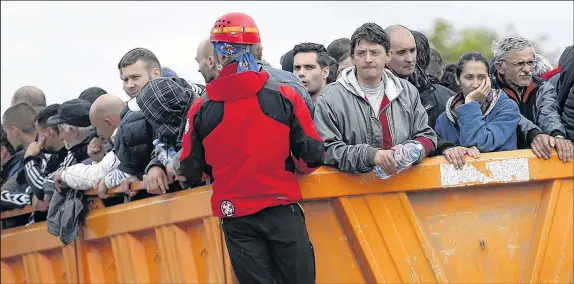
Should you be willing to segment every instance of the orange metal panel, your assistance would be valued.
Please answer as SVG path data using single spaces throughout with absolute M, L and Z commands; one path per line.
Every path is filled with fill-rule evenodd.
M 573 163 L 562 163 L 555 156 L 549 160 L 536 159 L 529 150 L 484 154 L 478 160 L 466 159 L 469 163 L 463 170 L 457 171 L 440 157 L 425 160 L 422 164 L 387 180 L 380 180 L 372 174 L 353 175 L 341 173 L 331 168 L 323 168 L 310 175 L 300 177 L 308 230 L 316 253 L 317 283 L 573 283 Z M 211 214 L 211 190 L 208 186 L 92 211 L 88 216 L 79 240 L 63 248 L 58 239 L 46 233 L 46 224 L 34 224 L 27 228 L 15 228 L 2 231 L 1 244 L 1 283 L 236 283 L 218 219 Z

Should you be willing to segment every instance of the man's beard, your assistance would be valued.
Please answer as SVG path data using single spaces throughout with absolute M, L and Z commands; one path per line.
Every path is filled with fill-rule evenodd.
M 67 150 L 69 150 L 75 146 L 79 145 L 82 141 L 72 141 L 70 144 L 68 141 L 64 141 L 64 144 Z

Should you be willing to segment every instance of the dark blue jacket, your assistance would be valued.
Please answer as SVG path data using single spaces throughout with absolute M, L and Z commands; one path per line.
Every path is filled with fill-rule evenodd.
M 461 95 L 453 96 L 447 103 L 446 111 L 437 118 L 435 130 L 440 137 L 458 146 L 469 147 L 475 146 L 481 152 L 485 153 L 489 152 L 506 151 L 517 149 L 517 138 L 516 129 L 520 121 L 520 113 L 517 104 L 513 101 L 502 90 L 492 91 L 489 95 L 492 101 L 484 115 L 478 102 L 472 102 L 461 105 L 454 110 L 452 106 Z

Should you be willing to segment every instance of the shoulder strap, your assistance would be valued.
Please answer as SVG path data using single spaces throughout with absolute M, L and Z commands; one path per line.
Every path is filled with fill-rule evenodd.
M 264 89 L 268 89 L 272 90 L 279 91 L 279 87 L 280 83 L 272 78 L 270 76 L 266 82 L 263 87 Z

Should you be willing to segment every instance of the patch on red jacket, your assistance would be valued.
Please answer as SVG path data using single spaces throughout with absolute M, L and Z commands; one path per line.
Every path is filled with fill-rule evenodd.
M 235 208 L 232 202 L 231 202 L 227 200 L 223 200 L 221 203 L 220 208 L 222 214 L 226 217 L 231 217 L 233 216 L 235 212 Z

